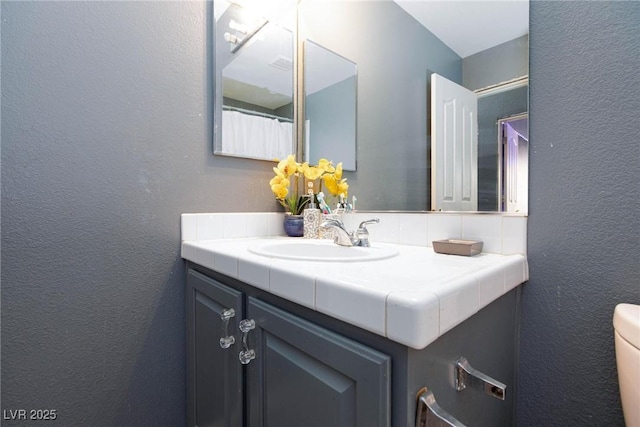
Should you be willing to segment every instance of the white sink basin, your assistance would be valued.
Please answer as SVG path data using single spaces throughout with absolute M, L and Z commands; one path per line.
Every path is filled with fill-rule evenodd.
M 397 247 L 375 244 L 370 247 L 346 247 L 338 245 L 329 240 L 270 240 L 268 241 L 260 241 L 248 247 L 249 251 L 256 254 L 269 257 L 305 261 L 340 262 L 358 262 L 379 260 L 389 258 L 398 254 Z

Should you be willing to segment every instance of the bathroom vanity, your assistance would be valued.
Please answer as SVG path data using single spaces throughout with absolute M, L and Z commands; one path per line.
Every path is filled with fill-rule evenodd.
M 442 409 L 467 426 L 512 425 L 515 400 L 519 294 L 519 285 L 527 279 L 526 258 L 521 254 L 482 254 L 472 258 L 435 254 L 430 247 L 376 241 L 373 234 L 374 247 L 392 248 L 393 255 L 381 259 L 338 262 L 268 256 L 260 252 L 266 242 L 300 243 L 302 239 L 279 237 L 279 220 L 251 213 L 243 220 L 228 214 L 183 217 L 182 257 L 187 260 L 186 303 L 187 317 L 188 425 L 253 426 L 416 426 L 417 393 L 426 386 Z M 463 356 L 471 366 L 503 384 L 503 391 L 471 382 L 462 392 L 455 389 L 455 363 Z M 256 234 L 255 218 L 266 227 Z

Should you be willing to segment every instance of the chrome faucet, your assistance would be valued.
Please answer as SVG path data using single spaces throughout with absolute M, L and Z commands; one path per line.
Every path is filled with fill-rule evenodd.
M 370 247 L 369 237 L 369 233 L 366 227 L 367 224 L 378 223 L 381 221 L 377 218 L 372 219 L 361 222 L 355 233 L 351 233 L 347 231 L 343 222 L 339 219 L 329 218 L 321 223 L 321 227 L 326 229 L 333 228 L 336 230 L 336 236 L 333 243 L 343 246 L 353 246 Z

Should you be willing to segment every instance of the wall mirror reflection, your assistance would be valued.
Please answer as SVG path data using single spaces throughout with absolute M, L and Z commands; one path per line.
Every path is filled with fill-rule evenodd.
M 356 171 L 356 105 L 357 83 L 357 67 L 355 63 L 310 40 L 304 40 L 304 110 L 305 114 L 304 129 L 304 160 L 316 165 L 321 158 L 332 159 L 343 163 L 343 171 Z
M 295 44 L 294 29 L 295 19 L 289 19 L 289 29 L 286 20 L 274 20 L 272 16 L 267 17 L 249 5 L 243 6 L 235 2 L 215 1 L 214 5 L 215 29 L 215 53 L 214 154 L 269 160 L 284 158 L 295 151 L 294 96 L 294 52 Z
M 432 192 L 431 209 L 437 211 L 497 211 L 519 213 L 527 213 L 528 165 L 528 126 L 527 101 L 528 97 L 527 78 L 522 78 L 475 92 L 433 73 L 429 89 L 431 104 L 431 152 Z
M 479 154 L 478 161 L 478 211 L 496 211 L 522 213 L 528 213 L 528 179 L 529 147 L 528 124 L 528 82 L 524 79 L 510 86 L 504 85 L 500 89 L 479 95 L 478 102 L 479 107 L 478 124 L 479 128 L 478 139 Z
M 528 109 L 528 1 L 497 2 L 493 1 L 467 1 L 441 2 L 408 0 L 346 1 L 301 0 L 298 6 L 298 27 L 301 39 L 309 39 L 358 65 L 357 109 L 357 172 L 345 174 L 350 184 L 350 193 L 357 195 L 360 209 L 373 210 L 467 210 L 494 211 L 507 210 L 505 184 L 508 176 L 522 176 L 521 172 L 509 175 L 503 161 L 506 156 L 498 140 L 499 121 L 517 114 L 526 114 Z M 475 203 L 469 206 L 438 207 L 432 196 L 440 182 L 438 176 L 431 172 L 444 168 L 433 155 L 431 92 L 431 76 L 433 72 L 475 94 L 478 108 L 475 125 L 478 133 L 473 164 L 459 165 L 454 169 L 465 175 L 467 182 L 474 182 L 473 188 Z M 523 101 L 504 101 L 498 94 L 510 91 L 514 82 L 525 96 Z M 520 103 L 519 108 L 510 109 L 497 104 L 501 102 Z M 526 147 L 527 131 L 520 131 L 522 147 Z M 526 156 L 520 156 L 520 171 L 526 170 Z M 491 104 L 495 111 L 484 114 L 485 104 Z M 520 195 L 527 180 L 519 179 Z M 526 203 L 515 210 L 526 213 Z
M 517 133 L 518 157 L 504 147 L 505 120 L 513 116 L 527 117 L 528 109 L 528 0 L 503 2 L 492 1 L 350 0 L 300 0 L 297 4 L 297 23 L 273 31 L 281 35 L 267 37 L 276 20 L 245 22 L 234 5 L 216 13 L 216 50 L 215 153 L 265 159 L 281 158 L 298 148 L 314 163 L 314 141 L 341 127 L 354 129 L 357 167 L 346 171 L 351 193 L 358 196 L 360 210 L 444 211 L 508 211 L 526 213 L 526 184 L 528 133 L 525 119 L 510 128 Z M 354 114 L 343 115 L 324 131 L 314 135 L 321 120 L 313 117 L 313 100 L 293 91 L 294 69 L 286 70 L 295 57 L 295 32 L 299 41 L 357 65 L 356 109 Z M 477 99 L 475 158 L 448 169 L 463 177 L 454 182 L 442 181 L 440 172 L 449 166 L 440 162 L 434 138 L 431 77 L 434 73 L 474 94 Z M 288 150 L 265 153 L 264 147 L 278 144 L 268 143 L 263 131 L 237 152 L 221 144 L 227 128 L 229 135 L 247 133 L 252 127 L 243 125 L 237 131 L 223 120 L 223 98 L 229 114 L 239 113 L 258 117 L 262 114 L 280 117 L 277 121 L 285 126 L 292 119 L 291 142 L 280 144 Z M 438 187 L 448 186 L 452 197 L 465 197 L 471 191 L 473 203 L 443 205 L 437 198 Z M 282 89 L 254 80 L 282 67 Z M 300 80 L 313 74 L 322 75 L 330 71 L 308 63 L 296 70 Z M 316 156 L 346 163 L 347 154 L 330 151 Z M 256 53 L 272 52 L 262 59 L 240 59 L 255 46 Z M 267 103 L 259 99 L 259 94 L 276 94 L 279 100 Z M 297 109 L 305 109 L 304 102 L 309 102 L 308 114 L 296 122 Z M 266 42 L 276 40 L 280 50 L 266 49 Z M 517 157 L 517 170 L 505 163 Z M 228 145 L 243 146 L 241 137 Z M 460 182 L 473 183 L 464 192 Z M 238 92 L 250 92 L 254 97 L 242 97 Z M 518 197 L 518 203 L 508 200 L 511 194 Z M 215 1 L 215 9 L 226 2 Z M 248 77 L 239 77 L 249 68 Z M 296 134 L 303 139 L 296 143 Z

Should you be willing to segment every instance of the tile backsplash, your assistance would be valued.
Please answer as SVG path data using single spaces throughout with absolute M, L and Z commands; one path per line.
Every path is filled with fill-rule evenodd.
M 361 221 L 373 218 L 379 218 L 381 223 L 368 225 L 371 241 L 431 247 L 432 241 L 452 238 L 484 241 L 483 252 L 503 254 L 526 254 L 527 236 L 527 217 L 509 214 L 491 213 L 431 213 L 357 212 L 344 214 L 342 218 L 348 230 L 355 230 Z M 282 225 L 282 213 L 203 213 L 201 214 L 182 214 L 181 220 L 182 240 L 207 240 L 249 237 L 284 236 Z

